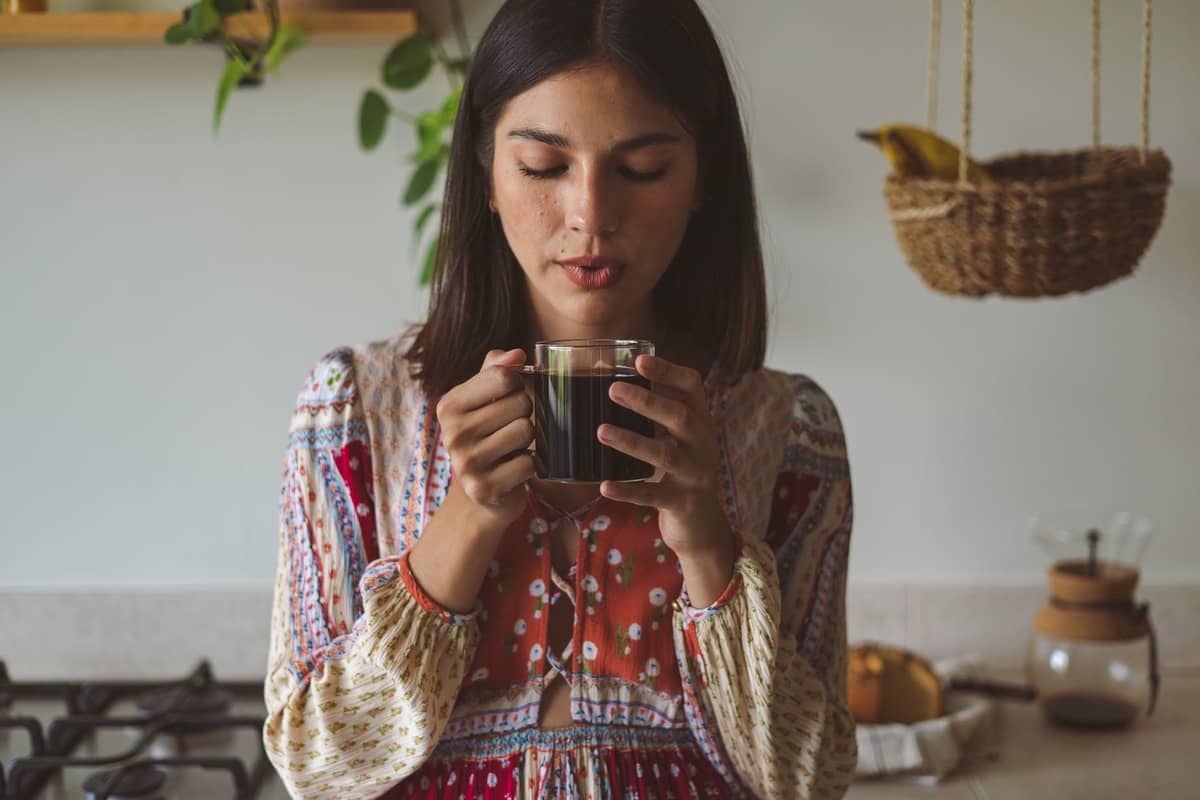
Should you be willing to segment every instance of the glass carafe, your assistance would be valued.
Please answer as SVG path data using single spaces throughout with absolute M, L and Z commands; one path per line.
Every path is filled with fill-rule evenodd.
M 1151 527 L 1147 519 L 1124 513 L 1115 515 L 1103 526 L 1089 523 L 1084 516 L 1042 515 L 1031 521 L 1035 540 L 1053 560 L 1048 572 L 1050 596 L 1035 617 L 1026 662 L 1027 679 L 1038 689 L 1038 700 L 1046 716 L 1057 723 L 1075 727 L 1111 728 L 1129 725 L 1143 712 L 1152 713 L 1158 690 L 1157 648 L 1147 604 L 1136 602 L 1134 596 L 1139 577 L 1138 563 L 1148 541 Z

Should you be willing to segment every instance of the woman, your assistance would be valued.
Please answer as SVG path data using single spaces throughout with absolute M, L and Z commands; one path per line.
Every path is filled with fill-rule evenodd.
M 835 407 L 813 380 L 761 368 L 767 343 L 764 278 L 748 159 L 736 102 L 718 46 L 694 0 L 509 0 L 477 46 L 453 135 L 439 256 L 426 323 L 390 340 L 332 352 L 315 367 L 296 403 L 283 484 L 279 568 L 272 626 L 265 741 L 270 758 L 295 797 L 534 798 L 839 797 L 856 763 L 853 723 L 845 704 L 844 588 L 852 505 L 844 440 Z M 531 458 L 531 407 L 516 370 L 539 340 L 595 337 L 651 338 L 659 354 L 636 365 L 655 390 L 612 391 L 612 399 L 656 421 L 655 439 L 602 425 L 600 441 L 660 468 L 660 482 L 563 486 L 537 480 Z

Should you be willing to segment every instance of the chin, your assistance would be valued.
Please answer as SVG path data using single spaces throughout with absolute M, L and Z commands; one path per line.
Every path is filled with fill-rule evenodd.
M 596 326 L 617 325 L 626 318 L 634 305 L 624 293 L 592 293 L 584 297 L 571 298 L 567 301 L 556 305 L 556 312 L 577 324 L 587 326 Z M 620 335 L 618 332 L 612 335 Z

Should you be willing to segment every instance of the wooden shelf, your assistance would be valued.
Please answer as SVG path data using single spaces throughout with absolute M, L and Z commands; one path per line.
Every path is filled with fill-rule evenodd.
M 0 47 L 22 47 L 164 45 L 163 36 L 168 27 L 182 19 L 182 8 L 175 12 L 155 12 L 35 13 L 0 15 Z M 354 43 L 385 42 L 402 38 L 415 32 L 417 25 L 415 12 L 408 10 L 297 10 L 283 13 L 283 21 L 304 30 L 315 43 Z M 262 13 L 245 13 L 230 18 L 226 30 L 235 35 L 249 30 L 265 37 L 269 25 Z

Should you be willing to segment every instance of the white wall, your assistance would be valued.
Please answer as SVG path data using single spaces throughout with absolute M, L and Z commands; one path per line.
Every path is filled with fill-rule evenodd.
M 386 46 L 312 47 L 297 54 L 266 89 L 234 95 L 218 139 L 208 129 L 218 58 L 206 49 L 0 50 L 0 368 L 6 453 L 0 468 L 0 587 L 266 586 L 274 569 L 278 480 L 290 403 L 309 365 L 331 347 L 387 335 L 424 312 L 408 241 L 410 216 L 398 208 L 410 138 L 392 134 L 379 154 L 359 154 L 353 133 L 358 97 L 375 80 Z M 771 364 L 810 373 L 834 395 L 847 425 L 858 506 L 851 575 L 857 581 L 1025 581 L 1044 566 L 1023 525 L 1028 512 L 1051 507 L 1131 508 L 1152 515 L 1158 531 L 1144 564 L 1154 580 L 1200 579 L 1200 425 L 1196 413 L 1200 392 L 1200 167 L 1197 163 L 1200 5 L 1188 0 L 1155 3 L 1153 137 L 1174 158 L 1174 181 L 1162 230 L 1135 277 L 1086 296 L 1040 302 L 950 299 L 926 290 L 898 254 L 881 202 L 882 160 L 853 138 L 854 129 L 896 119 L 923 120 L 926 2 L 706 0 L 746 101 L 775 309 Z M 1087 3 L 978 3 L 975 145 L 983 156 L 1023 147 L 1074 147 L 1090 142 Z M 1139 3 L 1105 2 L 1105 140 L 1127 144 L 1137 140 Z M 947 1 L 941 125 L 957 130 L 958 4 Z M 477 37 L 496 0 L 468 0 Z

